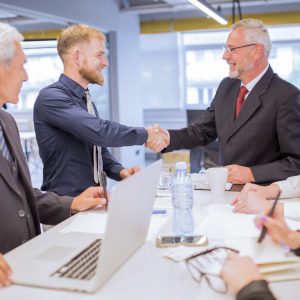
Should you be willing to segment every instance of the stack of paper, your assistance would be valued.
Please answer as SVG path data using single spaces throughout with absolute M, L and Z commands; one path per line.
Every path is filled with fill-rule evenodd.
M 196 230 L 197 234 L 203 234 L 207 235 L 209 242 L 209 246 L 204 248 L 186 248 L 182 246 L 175 249 L 171 249 L 165 252 L 163 255 L 176 261 L 181 261 L 190 256 L 215 246 L 227 246 L 239 250 L 241 256 L 249 255 L 259 265 L 259 269 L 264 278 L 270 281 L 283 281 L 287 280 L 300 279 L 300 258 L 292 254 L 286 247 L 282 247 L 272 241 L 270 237 L 266 236 L 262 243 L 256 243 L 260 232 L 253 223 L 254 215 L 232 213 L 227 206 L 222 212 L 218 209 L 214 210 L 212 206 L 208 208 L 209 214 Z M 292 222 L 288 221 L 288 225 L 293 229 L 300 228 L 300 224 L 294 221 Z
M 199 226 L 196 231 L 207 236 L 209 240 L 214 239 L 219 239 L 223 240 L 234 239 L 246 238 L 257 237 L 260 231 L 256 227 L 253 222 L 255 215 L 238 214 L 228 211 L 224 212 L 220 211 L 211 211 L 201 224 Z

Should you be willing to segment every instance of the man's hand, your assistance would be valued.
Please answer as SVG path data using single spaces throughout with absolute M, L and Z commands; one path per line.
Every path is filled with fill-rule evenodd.
M 11 268 L 5 260 L 2 254 L 0 254 L 0 288 L 4 286 L 7 286 L 11 284 L 10 276 L 12 272 Z
M 140 167 L 138 166 L 133 166 L 133 167 L 125 169 L 125 168 L 120 171 L 120 177 L 123 179 L 128 177 L 140 171 Z
M 229 165 L 225 167 L 228 169 L 228 177 L 227 181 L 234 184 L 244 184 L 254 182 L 254 177 L 250 168 L 237 165 Z
M 229 254 L 227 259 L 221 271 L 221 276 L 228 285 L 231 290 L 236 294 L 241 289 L 248 284 L 253 281 L 262 279 L 261 275 L 260 275 L 257 267 L 253 260 L 248 256 L 242 257 L 236 254 Z
M 103 207 L 107 204 L 107 202 L 105 198 L 104 200 L 104 195 L 103 188 L 101 187 L 89 187 L 83 192 L 78 196 L 74 198 L 72 202 L 71 207 L 72 212 L 78 212 L 87 210 L 95 207 L 99 205 Z
M 147 143 L 146 141 L 145 146 L 155 152 L 160 152 L 160 151 L 168 146 L 170 142 L 170 136 L 168 131 L 162 128 L 157 124 L 154 125 L 147 128 L 148 136 Z

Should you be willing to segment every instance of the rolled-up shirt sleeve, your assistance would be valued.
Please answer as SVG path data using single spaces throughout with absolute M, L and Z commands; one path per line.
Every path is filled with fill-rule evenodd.
M 287 180 L 279 181 L 275 182 L 279 187 L 281 191 L 281 198 L 293 198 L 300 197 L 300 175 L 296 176 L 293 176 L 286 179 Z
M 72 134 L 81 140 L 91 145 L 96 145 L 108 147 L 116 147 L 136 145 L 141 145 L 146 142 L 148 135 L 147 130 L 142 127 L 131 127 L 107 120 L 104 120 L 99 117 L 91 115 L 79 105 L 74 105 L 74 100 L 66 95 L 65 91 L 47 89 L 41 92 L 39 96 L 44 101 L 37 101 L 35 110 L 39 110 L 39 118 L 35 118 L 35 122 L 39 122 L 39 119 Z

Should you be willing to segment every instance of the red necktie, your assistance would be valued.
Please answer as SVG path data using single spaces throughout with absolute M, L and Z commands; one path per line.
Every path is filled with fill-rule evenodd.
M 239 91 L 236 103 L 236 108 L 235 117 L 237 118 L 241 110 L 245 100 L 245 96 L 248 92 L 247 88 L 245 86 L 241 86 L 239 90 Z

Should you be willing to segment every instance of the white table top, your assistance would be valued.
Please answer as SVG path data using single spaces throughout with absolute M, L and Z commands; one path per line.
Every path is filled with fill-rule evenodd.
M 90 295 L 78 293 L 27 287 L 14 285 L 0 289 L 0 299 L 10 300 L 25 299 L 33 299 L 53 300 L 68 299 L 72 300 L 81 299 L 99 299 L 104 300 L 115 299 L 146 300 L 187 299 L 191 300 L 195 299 L 235 299 L 233 294 L 229 292 L 225 295 L 219 294 L 212 291 L 208 286 L 204 280 L 200 285 L 194 282 L 190 277 L 183 263 L 176 263 L 163 257 L 162 254 L 166 249 L 160 249 L 155 247 L 155 241 L 153 237 L 152 239 L 146 241 L 136 254 L 131 257 L 125 264 L 97 293 Z M 226 192 L 224 197 L 217 199 L 213 199 L 209 191 L 196 191 L 194 195 L 194 212 L 199 213 L 197 218 L 201 219 L 206 214 L 202 208 L 207 204 L 216 201 L 216 203 L 228 203 L 237 194 L 233 192 Z M 289 282 L 271 283 L 271 288 L 277 298 L 293 300 L 299 299 L 300 281 L 287 281 Z M 68 219 L 50 230 L 60 230 L 69 224 L 72 220 Z M 156 202 L 160 206 L 166 202 L 159 198 Z M 161 231 L 167 233 L 169 224 L 168 223 Z M 171 214 L 169 210 L 168 215 Z

